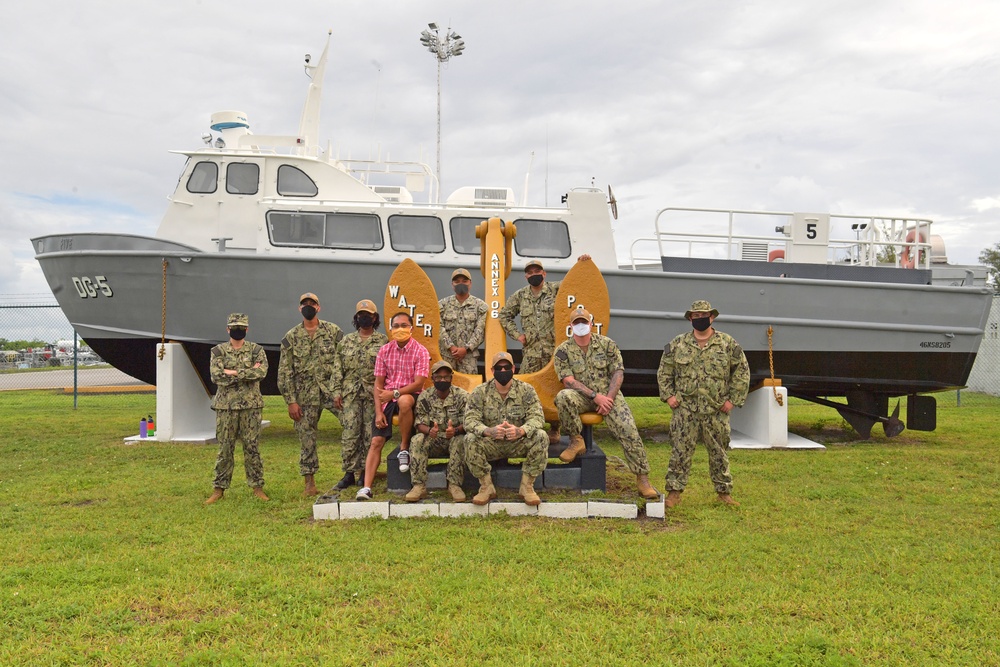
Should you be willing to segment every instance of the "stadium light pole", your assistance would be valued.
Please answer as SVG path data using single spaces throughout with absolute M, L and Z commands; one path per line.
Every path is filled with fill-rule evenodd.
M 438 199 L 440 199 L 441 178 L 441 65 L 452 58 L 461 55 L 465 48 L 465 43 L 461 36 L 452 31 L 449 26 L 442 34 L 435 22 L 428 23 L 428 29 L 422 30 L 420 39 L 421 43 L 434 55 L 437 62 L 437 128 L 436 151 L 436 173 L 438 193 Z

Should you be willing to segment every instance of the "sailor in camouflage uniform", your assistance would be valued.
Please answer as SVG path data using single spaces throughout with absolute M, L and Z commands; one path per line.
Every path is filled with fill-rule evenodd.
M 478 374 L 477 361 L 480 347 L 484 341 L 486 318 L 488 308 L 486 302 L 469 293 L 471 282 L 471 275 L 465 268 L 459 268 L 452 273 L 452 284 L 455 294 L 439 300 L 441 326 L 440 333 L 440 349 L 442 357 L 458 372 L 470 374 Z
M 264 350 L 260 345 L 245 340 L 249 322 L 246 314 L 232 313 L 227 320 L 228 342 L 212 347 L 210 361 L 210 376 L 218 388 L 212 402 L 212 409 L 216 411 L 216 436 L 219 443 L 219 452 L 215 467 L 214 492 L 204 503 L 208 505 L 220 500 L 230 485 L 234 468 L 234 451 L 237 440 L 242 440 L 245 471 L 248 485 L 253 489 L 254 495 L 263 500 L 270 500 L 262 488 L 264 484 L 263 467 L 258 448 L 263 402 L 258 383 L 267 375 L 268 365 Z
M 741 346 L 730 336 L 711 327 L 718 313 L 707 300 L 696 300 L 684 316 L 692 323 L 693 331 L 677 336 L 665 347 L 657 374 L 660 399 L 668 404 L 673 411 L 670 428 L 673 447 L 666 479 L 667 492 L 666 507 L 676 507 L 687 482 L 695 446 L 700 439 L 708 449 L 710 474 L 720 502 L 732 505 L 739 505 L 731 496 L 732 483 L 727 454 L 730 441 L 729 412 L 736 406 L 742 406 L 747 398 L 750 379 L 749 367 Z
M 542 502 L 534 490 L 534 479 L 543 472 L 547 463 L 548 439 L 544 430 L 544 415 L 539 398 L 531 385 L 513 378 L 514 367 L 511 355 L 501 351 L 494 355 L 491 365 L 493 378 L 475 388 L 469 395 L 465 417 L 466 440 L 466 462 L 471 472 L 480 482 L 480 490 L 473 500 L 476 505 L 485 505 L 496 496 L 489 461 L 509 457 L 524 457 L 519 493 L 526 504 L 536 506 Z
M 602 415 L 611 433 L 622 445 L 627 465 L 637 479 L 637 486 L 642 496 L 648 499 L 658 499 L 660 494 L 650 485 L 647 455 L 629 406 L 619 389 L 624 378 L 624 366 L 620 350 L 612 339 L 592 332 L 593 319 L 590 313 L 581 307 L 572 314 L 571 324 L 573 336 L 556 349 L 554 359 L 556 373 L 566 388 L 558 392 L 554 400 L 563 432 L 570 436 L 570 444 L 560 455 L 561 461 L 570 462 L 587 449 L 581 433 L 583 426 L 579 415 L 584 412 L 596 412 Z
M 411 440 L 411 475 L 412 487 L 405 497 L 406 502 L 416 502 L 428 495 L 426 484 L 428 474 L 427 467 L 429 458 L 448 457 L 446 476 L 449 492 L 455 502 L 463 502 L 467 499 L 462 487 L 464 476 L 464 417 L 469 394 L 464 389 L 452 385 L 453 369 L 448 361 L 440 360 L 431 367 L 431 376 L 434 386 L 434 391 L 422 391 L 418 398 L 415 409 L 415 425 L 417 432 Z
M 324 403 L 323 393 L 328 387 L 335 362 L 337 345 L 344 334 L 338 325 L 318 319 L 320 305 L 319 298 L 312 292 L 301 295 L 299 309 L 304 321 L 289 331 L 281 341 L 278 375 L 278 388 L 288 406 L 288 414 L 292 420 L 301 445 L 300 462 L 300 473 L 305 479 L 304 495 L 310 496 L 319 494 L 313 477 L 320 468 L 317 450 L 317 430 Z
M 555 301 L 561 282 L 549 282 L 545 280 L 547 274 L 540 260 L 534 259 L 529 261 L 525 267 L 525 277 L 529 284 L 508 297 L 498 316 L 502 327 L 509 337 L 519 341 L 523 348 L 520 373 L 526 374 L 541 370 L 552 357 L 555 345 L 554 330 L 554 317 Z M 523 333 L 518 331 L 514 320 L 519 314 Z
M 334 408 L 340 411 L 340 420 L 342 427 L 342 465 L 345 473 L 342 479 L 336 484 L 336 488 L 342 490 L 354 485 L 357 477 L 363 477 L 368 450 L 372 436 L 372 425 L 374 421 L 374 370 L 376 356 L 380 347 L 388 342 L 387 336 L 379 331 L 380 318 L 373 301 L 365 299 L 357 303 L 353 322 L 356 332 L 346 335 L 337 346 L 336 362 L 331 377 L 329 395 L 333 397 Z

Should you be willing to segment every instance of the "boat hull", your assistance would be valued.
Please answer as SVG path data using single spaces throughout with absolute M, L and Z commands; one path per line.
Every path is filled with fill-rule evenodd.
M 690 328 L 682 315 L 694 299 L 708 299 L 721 312 L 715 327 L 736 337 L 746 351 L 755 383 L 774 374 L 793 395 L 842 396 L 858 390 L 894 396 L 963 387 L 971 371 L 989 312 L 991 297 L 987 288 L 818 280 L 760 276 L 612 270 L 603 272 L 611 295 L 611 320 L 607 333 L 620 345 L 627 368 L 623 392 L 634 396 L 657 395 L 655 373 L 665 344 Z M 65 235 L 33 239 L 39 263 L 59 304 L 82 338 L 105 360 L 133 377 L 155 384 L 155 345 L 162 339 L 183 343 L 209 388 L 208 350 L 226 338 L 225 321 L 230 312 L 246 312 L 250 318 L 249 338 L 265 346 L 272 366 L 261 390 L 275 394 L 278 346 L 287 330 L 299 323 L 297 296 L 312 291 L 321 297 L 321 317 L 349 331 L 355 303 L 365 297 L 380 303 L 393 268 L 405 257 L 278 256 L 232 252 L 208 253 L 149 238 L 131 248 L 124 242 L 111 249 L 97 249 L 80 240 L 67 244 Z M 414 257 L 445 296 L 454 266 L 438 264 L 431 258 Z M 526 284 L 516 269 L 507 281 L 508 294 Z M 479 257 L 470 256 L 465 265 L 476 277 Z M 483 297 L 483 282 L 474 279 L 472 293 Z M 551 270 L 548 280 L 558 280 L 562 276 Z M 508 340 L 516 357 L 517 343 Z

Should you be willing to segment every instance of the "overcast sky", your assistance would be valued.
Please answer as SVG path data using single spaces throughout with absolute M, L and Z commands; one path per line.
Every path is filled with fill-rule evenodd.
M 462 34 L 468 49 L 443 67 L 443 193 L 464 185 L 511 186 L 520 199 L 530 163 L 529 204 L 553 204 L 574 185 L 614 186 L 621 215 L 614 228 L 621 258 L 633 238 L 650 235 L 656 210 L 666 206 L 761 209 L 933 218 L 953 263 L 974 263 L 981 250 L 1000 241 L 1000 2 L 905 0 L 724 2 L 716 0 L 657 2 L 384 2 L 172 0 L 168 2 L 53 1 L 6 3 L 0 31 L 0 295 L 49 293 L 28 239 L 46 233 L 87 230 L 153 234 L 184 161 L 168 150 L 198 148 L 213 111 L 245 110 L 256 134 L 296 134 L 307 82 L 301 66 L 304 53 L 320 54 L 329 28 L 333 30 L 320 133 L 341 156 L 435 160 L 435 59 L 419 44 L 419 34 L 431 20 Z

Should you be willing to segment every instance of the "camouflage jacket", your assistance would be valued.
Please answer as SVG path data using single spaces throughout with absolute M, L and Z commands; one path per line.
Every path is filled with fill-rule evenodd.
M 522 427 L 529 438 L 535 432 L 544 428 L 544 416 L 542 406 L 534 388 L 530 385 L 515 378 L 505 400 L 496 389 L 495 383 L 492 379 L 475 388 L 469 395 L 464 420 L 464 427 L 467 433 L 481 436 L 486 429 L 506 421 L 510 424 Z
M 478 348 L 482 345 L 485 335 L 486 316 L 488 309 L 486 302 L 470 294 L 464 303 L 460 303 L 455 295 L 448 296 L 438 301 L 441 322 L 440 341 L 440 350 L 444 353 L 448 351 L 451 346 L 465 347 L 470 349 L 473 356 L 479 357 Z
M 502 327 L 510 338 L 517 339 L 519 335 L 514 318 L 520 314 L 521 328 L 526 338 L 526 346 L 547 343 L 549 347 L 554 346 L 554 320 L 555 300 L 561 283 L 546 281 L 543 285 L 540 293 L 536 296 L 528 285 L 518 290 L 507 299 L 498 316 Z
M 743 405 L 748 394 L 750 378 L 749 366 L 741 346 L 729 335 L 716 330 L 702 349 L 691 332 L 677 336 L 665 347 L 657 374 L 660 399 L 665 401 L 675 394 L 682 406 L 691 412 L 706 414 L 717 412 L 728 399 L 735 406 Z
M 621 353 L 616 343 L 610 338 L 597 334 L 592 334 L 590 343 L 585 351 L 572 338 L 561 344 L 555 351 L 554 362 L 556 372 L 560 380 L 570 375 L 589 388 L 601 394 L 607 394 L 611 378 L 615 371 L 624 369 Z
M 348 334 L 338 343 L 334 367 L 330 377 L 329 392 L 330 397 L 343 396 L 373 395 L 375 361 L 379 348 L 388 342 L 387 335 L 375 330 L 368 339 L 363 340 L 358 332 Z
M 268 362 L 263 348 L 257 344 L 246 340 L 239 350 L 232 348 L 230 341 L 212 347 L 210 361 L 210 375 L 213 382 L 217 385 L 218 389 L 212 401 L 212 410 L 236 410 L 256 408 L 262 408 L 264 404 L 259 387 L 260 380 L 266 376 L 268 369 Z M 237 375 L 228 375 L 223 372 L 228 369 L 238 371 Z M 259 367 L 253 367 L 259 363 Z
M 335 362 L 337 345 L 344 334 L 336 324 L 321 321 L 314 337 L 310 337 L 301 323 L 289 331 L 281 341 L 278 374 L 278 388 L 287 404 L 296 403 L 300 405 L 322 405 L 322 395 L 328 386 Z
M 464 422 L 465 414 L 469 393 L 463 389 L 453 385 L 446 399 L 441 399 L 433 388 L 422 392 L 417 399 L 415 411 L 415 424 L 422 424 L 429 427 L 437 422 L 439 429 L 439 437 L 443 437 L 449 419 L 454 427 L 461 426 Z

